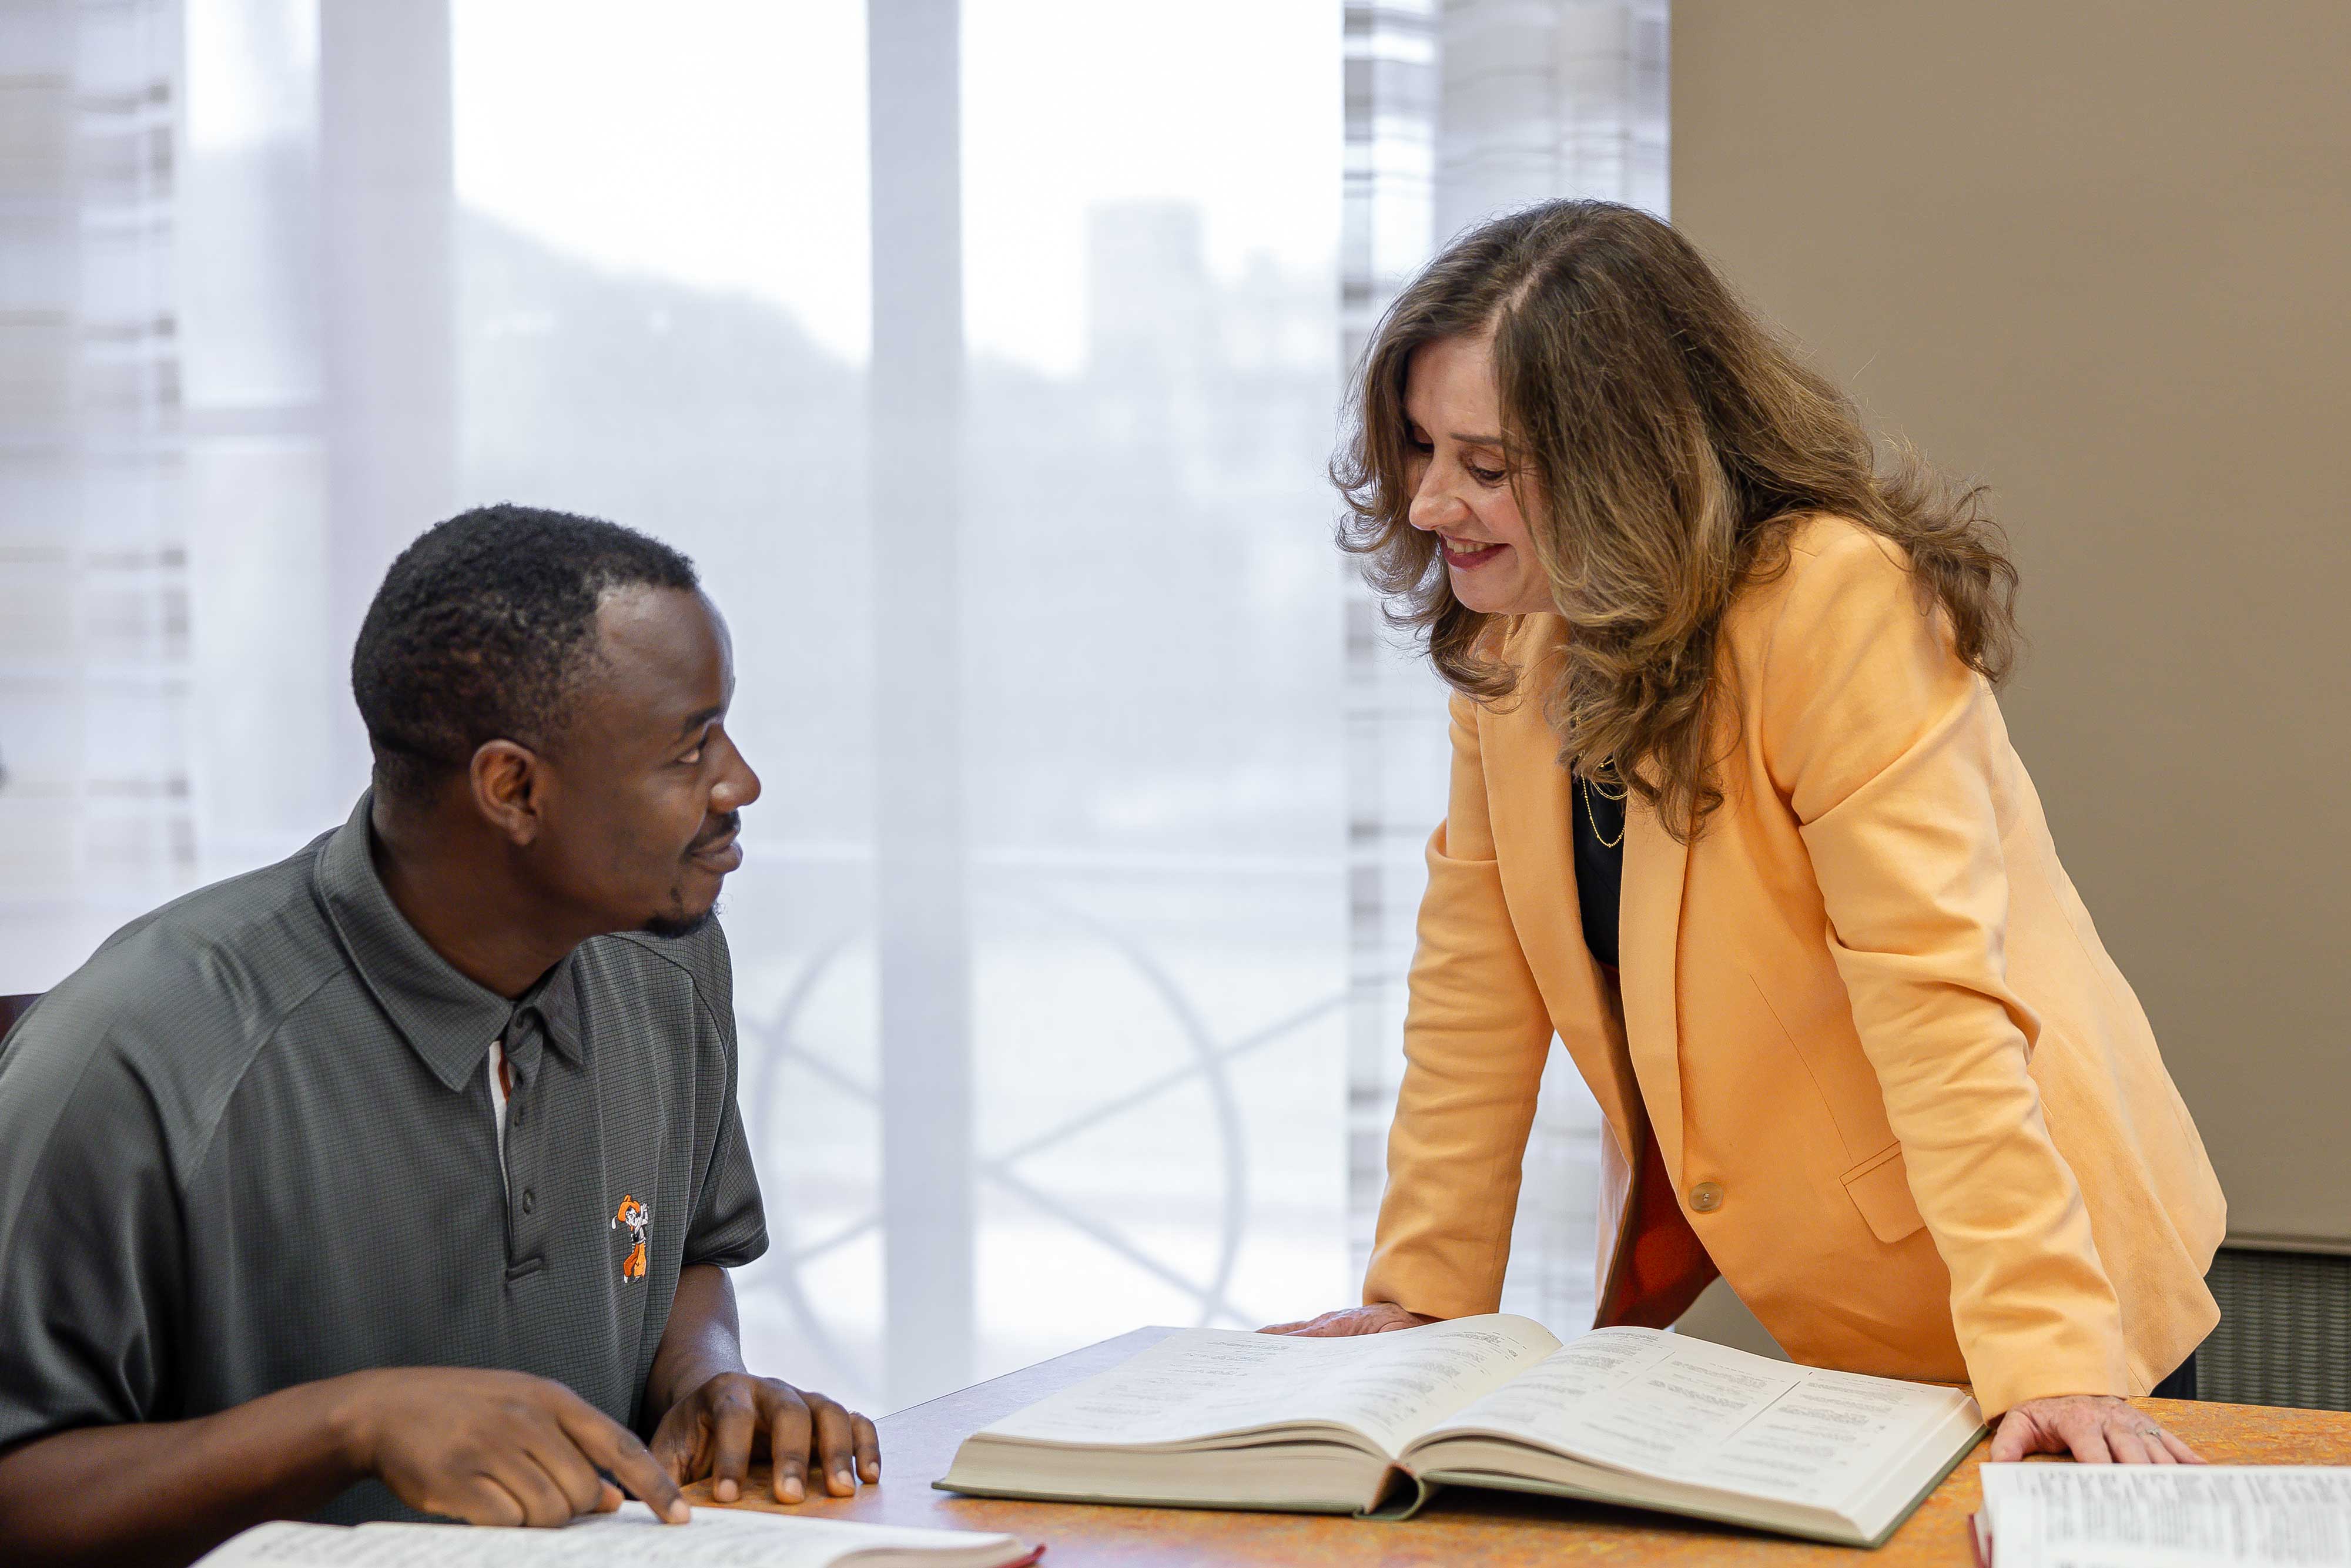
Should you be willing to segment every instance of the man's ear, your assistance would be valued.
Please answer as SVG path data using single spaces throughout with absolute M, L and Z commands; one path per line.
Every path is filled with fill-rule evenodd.
M 470 783 L 475 808 L 496 830 L 518 847 L 533 842 L 542 828 L 540 811 L 547 778 L 541 759 L 531 748 L 508 739 L 494 739 L 480 746 L 471 758 Z

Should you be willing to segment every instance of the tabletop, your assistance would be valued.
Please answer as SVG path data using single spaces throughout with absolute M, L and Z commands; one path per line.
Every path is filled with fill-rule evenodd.
M 901 1525 L 1004 1531 L 1047 1543 L 1047 1568 L 1171 1568 L 1176 1564 L 1360 1564 L 1510 1568 L 1538 1563 L 1754 1564 L 1781 1568 L 1829 1563 L 1889 1568 L 1972 1563 L 1968 1521 L 1981 1500 L 1978 1471 L 1989 1441 L 1981 1443 L 1882 1549 L 1873 1554 L 1635 1511 L 1507 1493 L 1448 1487 L 1409 1521 L 1380 1522 L 1330 1516 L 1026 1502 L 959 1497 L 932 1488 L 969 1433 L 1134 1354 L 1175 1330 L 1147 1327 L 881 1418 L 884 1479 L 849 1500 L 820 1499 L 790 1511 L 771 1503 L 764 1468 L 755 1472 L 744 1506 Z M 2134 1401 L 2216 1464 L 2351 1464 L 2351 1413 L 2145 1399 Z M 687 1490 L 695 1506 L 711 1506 L 707 1481 Z

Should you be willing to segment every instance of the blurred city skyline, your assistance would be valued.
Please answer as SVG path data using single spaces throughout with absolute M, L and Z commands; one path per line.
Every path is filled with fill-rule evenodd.
M 979 356 L 968 367 L 965 578 L 972 601 L 1011 624 L 1061 628 L 1050 640 L 974 636 L 964 672 L 977 841 L 1002 844 L 1096 843 L 1175 850 L 1201 822 L 1247 807 L 1237 852 L 1336 854 L 1340 828 L 1320 808 L 1337 789 L 1335 736 L 1311 760 L 1316 790 L 1289 793 L 1269 781 L 1266 758 L 1214 742 L 1238 693 L 1285 708 L 1310 700 L 1336 665 L 1336 585 L 1348 569 L 1331 543 L 1337 506 L 1322 471 L 1335 428 L 1338 380 L 1327 279 L 1258 267 L 1228 283 L 1207 271 L 1198 209 L 1186 203 L 1097 203 L 1090 215 L 1085 358 L 1068 377 Z M 782 307 L 751 295 L 598 267 L 474 210 L 461 210 L 457 239 L 462 504 L 504 500 L 596 512 L 689 547 L 719 601 L 780 589 L 789 611 L 737 603 L 738 726 L 758 766 L 796 778 L 803 736 L 858 737 L 865 721 L 869 625 L 890 612 L 885 589 L 866 580 L 863 375 Z M 835 832 L 790 834 L 814 842 L 859 836 L 871 779 L 835 771 L 806 779 Z M 1067 717 L 1114 672 L 1136 701 L 1073 727 Z M 1182 637 L 1199 643 L 1181 664 L 1158 655 Z M 785 673 L 763 695 L 762 669 Z
M 455 189 L 459 201 L 586 261 L 768 299 L 793 312 L 841 359 L 863 362 L 870 329 L 865 13 L 861 0 L 770 7 L 689 0 L 651 16 L 615 0 L 508 0 L 454 9 Z M 1153 199 L 1196 206 L 1207 269 L 1230 282 L 1260 266 L 1329 273 L 1335 256 L 1338 199 L 1338 7 L 1205 0 L 1176 14 L 1118 5 L 1042 6 L 1019 0 L 967 0 L 961 7 L 965 316 L 970 351 L 1056 376 L 1083 373 L 1081 265 L 1088 210 L 1105 201 Z M 790 149 L 789 178 L 748 179 L 746 164 L 767 165 L 770 149 Z M 1246 99 L 1249 113 L 1203 112 L 1200 84 L 1214 80 L 1217 100 Z M 630 99 L 661 102 L 655 117 L 612 112 Z

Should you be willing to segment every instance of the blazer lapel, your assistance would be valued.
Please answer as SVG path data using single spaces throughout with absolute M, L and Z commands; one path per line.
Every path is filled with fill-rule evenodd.
M 1620 973 L 1628 1050 L 1667 1171 L 1678 1181 L 1682 1166 L 1683 1141 L 1676 994 L 1680 916 L 1688 855 L 1687 846 L 1667 833 L 1657 814 L 1635 800 L 1628 811 L 1624 845 L 1624 880 L 1620 908 Z
M 1636 1148 L 1641 1115 L 1638 1089 L 1628 1075 L 1613 1011 L 1604 996 L 1604 977 L 1583 940 L 1571 837 L 1574 802 L 1571 776 L 1558 764 L 1558 741 L 1543 715 L 1541 695 L 1562 623 L 1554 616 L 1528 616 L 1505 653 L 1522 672 L 1520 691 L 1511 706 L 1489 712 L 1481 726 L 1481 748 L 1493 809 L 1490 824 L 1512 930 L 1549 1008 L 1555 1029 L 1614 1130 L 1620 1147 Z

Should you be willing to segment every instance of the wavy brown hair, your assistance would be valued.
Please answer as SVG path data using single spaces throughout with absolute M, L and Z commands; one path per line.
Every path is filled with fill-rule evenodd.
M 1957 656 L 1996 683 L 2013 660 L 2017 574 L 1979 487 L 1946 485 L 1904 447 L 1883 463 L 1853 403 L 1748 311 L 1694 246 L 1662 220 L 1614 203 L 1558 200 L 1499 217 L 1462 235 L 1397 297 L 1367 347 L 1353 392 L 1351 428 L 1332 472 L 1350 507 L 1339 537 L 1386 599 L 1390 623 L 1416 630 L 1445 680 L 1472 699 L 1498 703 L 1516 691 L 1520 675 L 1499 658 L 1499 618 L 1468 610 L 1453 595 L 1436 539 L 1406 520 L 1416 478 L 1404 394 L 1412 353 L 1434 340 L 1489 335 L 1510 482 L 1568 632 L 1559 672 L 1543 699 L 1567 768 L 1632 789 L 1686 842 L 1723 800 L 1708 745 L 1721 679 L 1715 649 L 1723 617 L 1740 588 L 1782 570 L 1793 526 L 1810 513 L 1843 516 L 1902 546 L 1923 605 L 1938 606 Z

